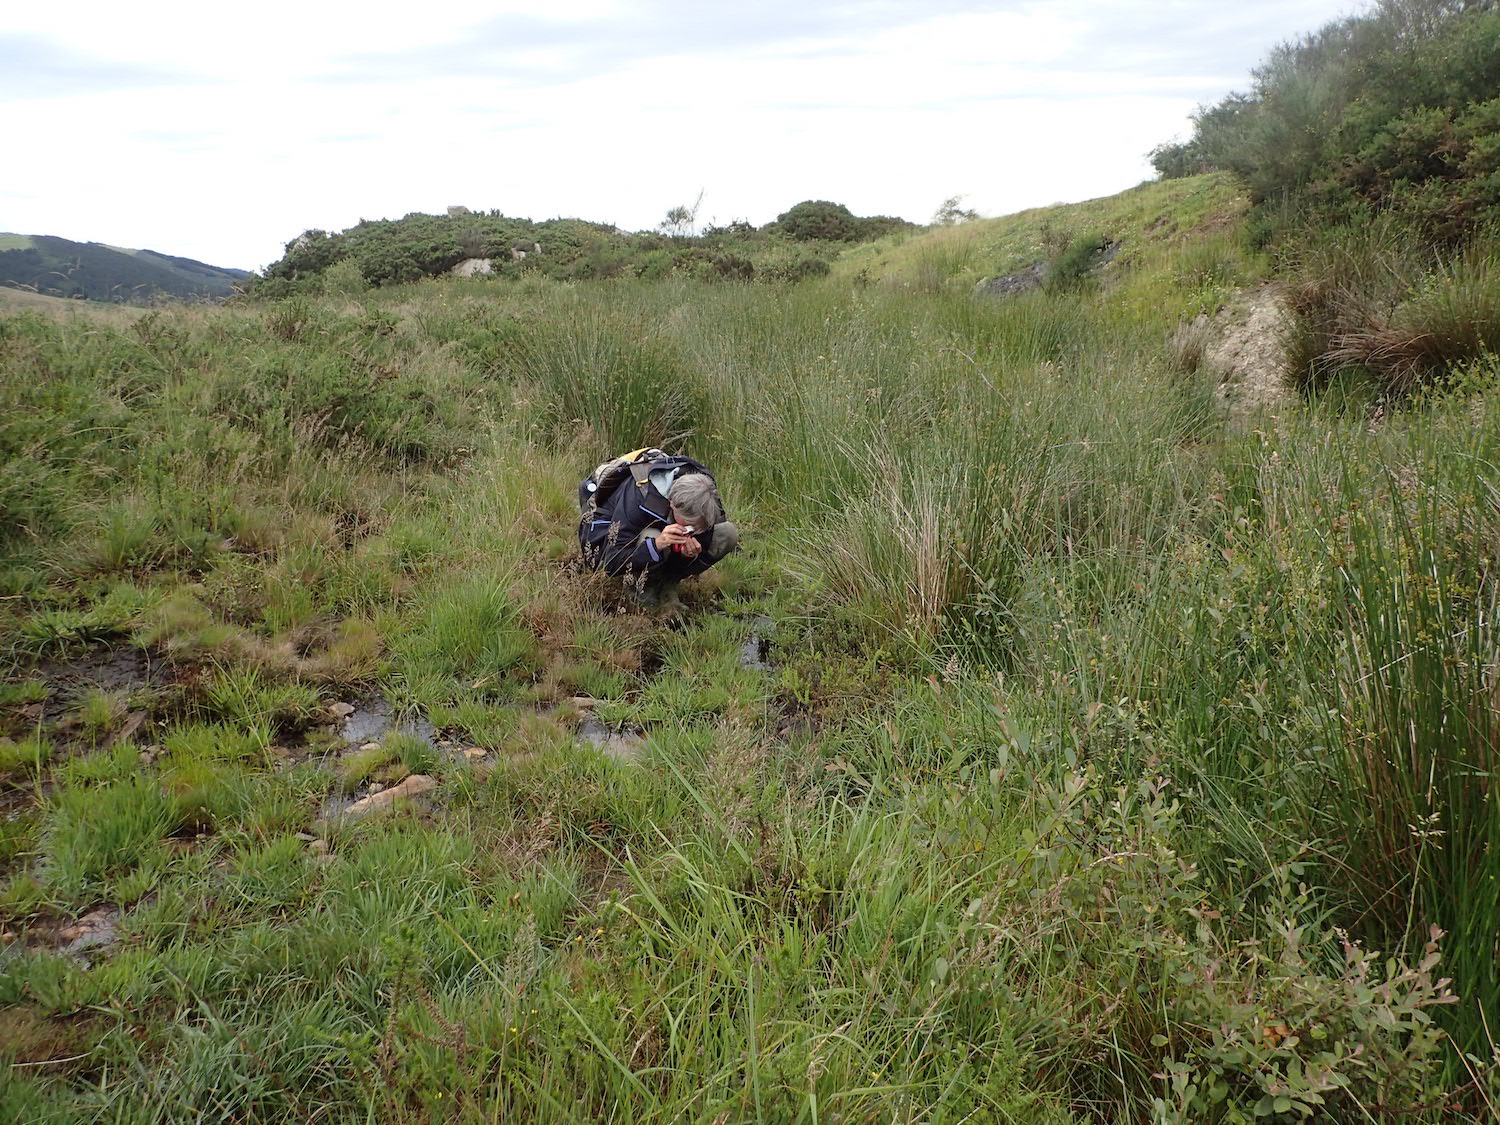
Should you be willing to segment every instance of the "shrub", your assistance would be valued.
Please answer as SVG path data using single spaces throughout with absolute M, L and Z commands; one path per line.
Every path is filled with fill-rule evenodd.
M 1327 224 L 1357 221 L 1370 208 L 1394 208 L 1430 237 L 1452 243 L 1468 236 L 1473 221 L 1491 213 L 1500 201 L 1493 175 L 1497 161 L 1495 77 L 1500 71 L 1500 12 L 1490 3 L 1447 3 L 1442 0 L 1392 0 L 1361 16 L 1337 20 L 1293 42 L 1278 45 L 1255 71 L 1252 89 L 1198 110 L 1191 140 L 1157 147 L 1150 158 L 1164 179 L 1218 167 L 1238 173 L 1265 208 L 1291 194 L 1316 210 Z
M 1045 286 L 1050 292 L 1063 292 L 1081 287 L 1095 268 L 1108 259 L 1111 251 L 1118 245 L 1110 238 L 1101 232 L 1090 232 L 1072 238 L 1052 262 L 1047 272 Z
M 778 216 L 776 221 L 779 230 L 794 240 L 853 241 L 858 237 L 860 229 L 859 221 L 845 205 L 819 200 L 808 200 L 795 205 Z

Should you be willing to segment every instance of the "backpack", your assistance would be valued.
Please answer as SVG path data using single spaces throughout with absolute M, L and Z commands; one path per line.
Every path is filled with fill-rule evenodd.
M 583 484 L 584 500 L 581 505 L 585 518 L 592 519 L 599 508 L 606 506 L 611 496 L 626 479 L 633 479 L 638 482 L 649 475 L 650 466 L 669 457 L 664 451 L 653 447 L 646 447 L 617 456 L 599 465 Z

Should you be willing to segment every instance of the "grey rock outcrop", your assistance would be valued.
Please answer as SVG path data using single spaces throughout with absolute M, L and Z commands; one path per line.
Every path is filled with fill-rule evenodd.
M 1049 272 L 1047 263 L 1039 261 L 1007 275 L 983 279 L 976 284 L 974 292 L 979 295 L 992 296 L 1011 296 L 1033 291 L 1042 288 Z

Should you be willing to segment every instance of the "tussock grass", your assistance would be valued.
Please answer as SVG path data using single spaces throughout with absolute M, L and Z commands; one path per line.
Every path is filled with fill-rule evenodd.
M 1349 373 L 1367 379 L 1382 396 L 1399 401 L 1434 383 L 1442 383 L 1455 369 L 1493 355 L 1500 336 L 1500 269 L 1487 239 L 1480 237 L 1459 254 L 1443 260 L 1388 222 L 1376 225 L 1345 242 L 1329 245 L 1315 242 L 1304 253 L 1289 288 L 1289 304 L 1295 315 L 1289 373 L 1307 393 L 1320 393 Z
M 153 778 L 129 777 L 93 788 L 64 790 L 56 796 L 49 811 L 43 853 L 53 869 L 49 881 L 64 894 L 80 894 L 100 887 L 107 878 L 127 873 L 141 863 L 162 855 L 162 839 L 174 824 L 172 804 Z
M 24 778 L 37 775 L 52 753 L 52 747 L 41 735 L 34 734 L 24 738 L 0 740 L 0 776 L 8 780 Z
M 204 761 L 252 761 L 263 753 L 271 741 L 272 734 L 270 726 L 267 722 L 196 723 L 180 726 L 166 733 L 162 740 L 163 749 L 175 760 L 184 763 Z

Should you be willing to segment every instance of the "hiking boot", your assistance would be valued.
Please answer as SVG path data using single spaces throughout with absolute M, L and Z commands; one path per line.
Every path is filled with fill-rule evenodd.
M 647 610 L 659 612 L 667 616 L 682 616 L 686 611 L 686 607 L 677 594 L 678 585 L 674 581 L 647 586 L 637 592 L 637 598 L 641 606 Z
M 644 586 L 636 591 L 636 599 L 643 609 L 658 609 L 681 613 L 686 607 L 676 593 L 676 582 L 656 582 L 648 586 Z

